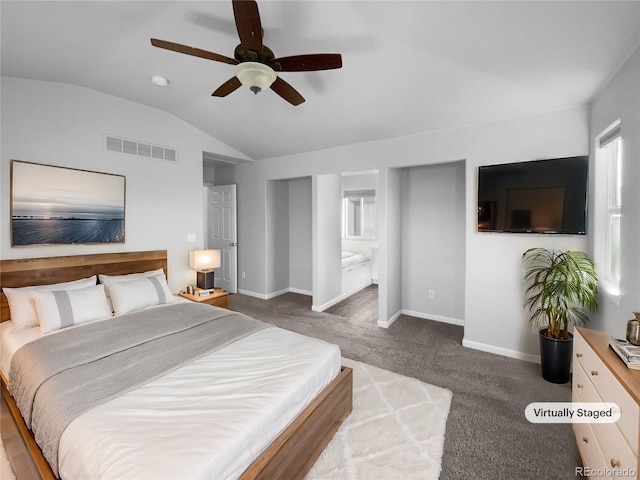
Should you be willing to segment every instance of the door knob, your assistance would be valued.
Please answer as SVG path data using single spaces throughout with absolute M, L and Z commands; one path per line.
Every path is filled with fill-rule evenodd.
M 237 246 L 237 242 L 232 242 L 230 243 L 229 244 L 230 247 L 235 247 Z

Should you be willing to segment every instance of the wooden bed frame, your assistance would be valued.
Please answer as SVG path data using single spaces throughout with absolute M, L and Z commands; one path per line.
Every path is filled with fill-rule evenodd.
M 265 450 L 246 470 L 241 477 L 242 480 L 283 478 L 292 479 L 302 479 L 311 468 L 324 448 L 352 409 L 353 378 L 351 368 L 343 367 L 341 372 Z M 8 260 L 0 260 L 0 287 L 15 287 L 40 285 L 64 282 L 99 274 L 117 275 L 147 271 L 162 268 L 167 274 L 167 254 L 165 250 L 154 251 L 99 254 Z M 7 379 L 1 375 L 2 399 L 1 406 L 2 436 L 10 460 L 20 458 L 23 470 L 14 469 L 18 480 L 22 477 L 52 480 L 57 479 L 35 441 L 31 432 L 26 426 L 14 401 L 7 389 Z M 10 320 L 10 312 L 6 295 L 0 293 L 0 322 Z

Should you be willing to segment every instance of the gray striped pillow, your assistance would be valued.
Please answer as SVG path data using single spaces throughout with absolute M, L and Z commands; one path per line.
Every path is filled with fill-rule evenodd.
M 112 313 L 106 297 L 103 285 L 95 285 L 83 289 L 67 290 L 57 290 L 42 292 L 31 292 L 38 314 L 41 334 L 94 320 L 111 317 Z
M 107 285 L 107 289 L 115 315 L 121 315 L 151 306 L 172 303 L 176 300 L 175 296 L 169 290 L 164 274 L 154 276 L 141 278 L 122 283 L 116 282 Z

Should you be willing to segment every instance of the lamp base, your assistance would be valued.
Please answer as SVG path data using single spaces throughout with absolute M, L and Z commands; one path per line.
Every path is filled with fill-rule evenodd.
M 203 289 L 214 289 L 214 271 L 197 271 L 197 280 L 196 284 L 198 288 Z

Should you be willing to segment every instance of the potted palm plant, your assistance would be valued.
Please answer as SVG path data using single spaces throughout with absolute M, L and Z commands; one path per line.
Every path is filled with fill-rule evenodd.
M 598 310 L 597 276 L 593 262 L 584 252 L 551 250 L 543 248 L 530 248 L 522 256 L 526 288 L 524 305 L 531 314 L 529 322 L 539 328 L 540 352 L 543 379 L 553 383 L 567 383 L 570 378 L 573 336 L 569 327 L 585 325 L 589 320 L 589 314 Z

